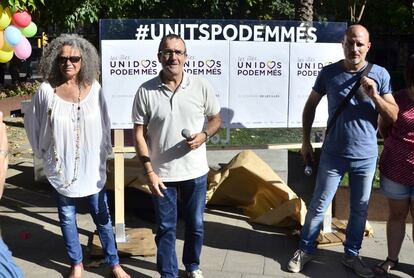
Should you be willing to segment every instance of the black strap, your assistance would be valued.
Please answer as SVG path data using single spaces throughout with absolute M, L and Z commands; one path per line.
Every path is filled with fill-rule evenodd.
M 326 137 L 328 133 L 332 128 L 335 124 L 336 120 L 340 113 L 344 110 L 346 106 L 349 102 L 352 97 L 353 97 L 360 86 L 360 81 L 363 76 L 367 76 L 370 71 L 371 70 L 373 65 L 372 63 L 368 63 L 367 65 L 356 82 L 353 87 L 337 109 L 329 122 L 326 129 L 325 136 Z

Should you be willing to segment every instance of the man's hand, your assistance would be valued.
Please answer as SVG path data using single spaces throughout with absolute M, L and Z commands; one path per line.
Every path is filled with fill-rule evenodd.
M 300 150 L 302 157 L 303 160 L 306 164 L 309 157 L 313 162 L 313 148 L 310 142 L 308 140 L 307 142 L 303 142 L 302 145 L 301 152 Z
M 207 138 L 207 135 L 203 132 L 199 133 L 193 134 L 191 136 L 191 139 L 187 141 L 187 144 L 191 150 L 197 149 L 199 147 L 206 142 Z
M 154 171 L 151 172 L 147 174 L 148 179 L 149 183 L 148 181 L 149 188 L 152 194 L 159 197 L 164 197 L 164 196 L 161 190 L 165 190 L 166 188 L 162 181 Z
M 365 90 L 366 94 L 371 98 L 374 98 L 379 96 L 377 89 L 377 85 L 375 81 L 372 79 L 366 76 L 363 76 L 361 79 L 361 85 Z

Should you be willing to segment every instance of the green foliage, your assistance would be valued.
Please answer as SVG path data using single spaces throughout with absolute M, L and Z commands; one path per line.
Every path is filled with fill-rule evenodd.
M 60 1 L 52 0 L 45 0 L 45 16 L 41 15 L 41 22 L 43 26 L 51 25 L 55 25 L 72 32 L 78 28 L 87 25 L 97 23 L 99 19 L 112 18 L 112 19 L 129 18 L 188 18 L 195 19 L 199 18 L 220 19 L 272 19 L 285 20 L 294 18 L 294 5 L 289 0 L 229 0 L 225 1 L 219 0 L 183 0 L 179 1 L 161 0 L 92 0 L 81 1 L 79 0 L 66 0 L 64 6 Z
M 27 10 L 31 12 L 39 9 L 39 7 L 44 5 L 44 0 L 2 0 L 0 4 L 4 7 L 9 6 L 12 12 L 14 12 L 20 10 Z
M 37 81 L 33 81 L 35 82 L 23 82 L 0 91 L 0 99 L 6 98 L 9 97 L 18 96 L 33 95 L 38 89 L 40 85 L 41 84 Z

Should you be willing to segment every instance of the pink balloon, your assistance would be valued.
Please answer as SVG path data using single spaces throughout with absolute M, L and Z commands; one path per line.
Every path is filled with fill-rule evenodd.
M 32 50 L 32 48 L 30 43 L 26 37 L 22 36 L 22 38 L 19 44 L 18 44 L 13 48 L 14 50 L 15 55 L 20 59 L 24 60 L 31 56 Z
M 12 16 L 12 20 L 13 24 L 21 28 L 27 27 L 31 22 L 32 19 L 30 14 L 26 11 L 16 11 Z

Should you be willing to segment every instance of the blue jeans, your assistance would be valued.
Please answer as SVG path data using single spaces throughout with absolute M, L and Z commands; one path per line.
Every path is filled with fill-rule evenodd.
M 119 258 L 117 252 L 116 244 L 109 210 L 107 202 L 106 190 L 102 189 L 100 192 L 86 197 L 90 209 L 90 213 L 97 228 L 106 262 L 111 267 L 119 264 Z M 83 255 L 81 245 L 79 239 L 76 218 L 76 198 L 72 198 L 64 196 L 55 191 L 57 200 L 58 212 L 63 237 L 67 252 L 72 264 L 73 265 L 81 263 L 83 259 Z
M 185 222 L 185 236 L 182 260 L 186 270 L 190 272 L 198 269 L 200 261 L 199 259 L 203 243 L 203 236 L 204 232 L 203 223 L 203 215 L 205 207 L 207 182 L 207 175 L 205 175 L 194 179 L 177 182 L 164 182 L 167 189 L 162 191 L 165 197 L 159 197 L 153 196 L 157 224 L 159 225 L 155 239 L 157 246 L 157 269 L 162 278 L 174 278 L 178 277 L 178 267 L 175 244 L 176 240 L 177 212 L 177 195 L 181 194 L 181 201 L 183 205 L 183 214 Z
M 331 155 L 323 151 L 320 160 L 315 189 L 305 219 L 305 223 L 301 231 L 301 237 L 299 246 L 301 250 L 307 253 L 313 253 L 315 249 L 315 242 L 320 232 L 325 213 L 333 198 L 344 174 L 348 172 L 349 179 L 350 199 L 350 213 L 346 233 L 346 240 L 344 244 L 345 254 L 349 256 L 357 256 L 361 247 L 366 221 L 373 178 L 375 173 L 377 157 L 362 159 L 350 159 Z
M 14 261 L 12 255 L 7 246 L 0 237 L 0 278 L 24 278 L 23 274 L 19 268 Z

